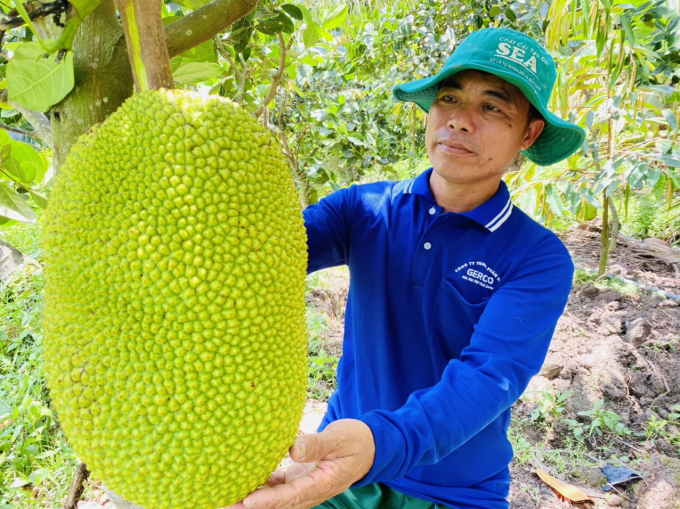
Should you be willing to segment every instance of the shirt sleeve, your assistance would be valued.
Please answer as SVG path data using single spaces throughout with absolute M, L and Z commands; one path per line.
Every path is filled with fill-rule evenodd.
M 350 230 L 348 218 L 354 191 L 353 187 L 340 190 L 324 198 L 317 203 L 309 206 L 303 212 L 304 221 L 307 233 L 308 259 L 307 274 L 329 267 L 348 264 Z
M 557 322 L 566 305 L 573 278 L 573 264 L 566 250 L 556 238 L 548 238 L 545 246 L 537 246 L 509 280 L 498 289 L 489 300 L 472 335 L 470 345 L 463 350 L 459 358 L 450 361 L 437 385 L 413 393 L 402 407 L 394 411 L 375 410 L 362 415 L 360 419 L 370 427 L 376 443 L 376 453 L 373 467 L 356 486 L 393 480 L 404 476 L 414 467 L 436 463 L 459 447 L 493 421 L 519 398 L 531 379 L 541 369 Z

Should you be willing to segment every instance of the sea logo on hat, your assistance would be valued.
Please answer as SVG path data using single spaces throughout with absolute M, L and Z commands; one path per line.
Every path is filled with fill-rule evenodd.
M 500 65 L 523 77 L 529 83 L 533 86 L 536 92 L 541 93 L 544 88 L 538 76 L 537 68 L 539 64 L 545 67 L 550 66 L 547 58 L 534 48 L 522 41 L 506 37 L 500 37 L 499 42 L 494 52 L 489 60 L 492 63 Z
M 512 44 L 515 41 L 505 40 L 508 42 L 500 42 L 496 50 L 496 54 L 510 59 L 520 64 L 529 69 L 535 74 L 537 73 L 537 62 L 536 57 L 533 53 L 531 56 L 527 56 L 526 45 L 519 43 Z

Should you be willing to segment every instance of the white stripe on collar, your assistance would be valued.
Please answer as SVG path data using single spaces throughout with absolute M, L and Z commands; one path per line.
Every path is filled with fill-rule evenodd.
M 413 186 L 415 182 L 415 178 L 411 180 L 410 184 L 407 185 L 404 189 L 403 194 L 411 194 Z
M 507 212 L 492 226 L 488 226 L 492 223 L 490 223 L 486 227 L 492 232 L 498 229 L 510 216 L 514 207 L 513 206 L 509 200 L 508 205 L 509 203 L 509 208 L 507 208 Z
M 511 205 L 511 199 L 509 198 L 505 205 L 498 215 L 495 217 L 488 223 L 484 226 L 488 229 L 490 229 L 493 227 L 494 223 L 500 219 L 504 220 L 504 216 Z

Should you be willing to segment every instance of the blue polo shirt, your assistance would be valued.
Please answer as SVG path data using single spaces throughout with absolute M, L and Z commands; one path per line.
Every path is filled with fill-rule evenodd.
M 510 422 L 510 408 L 542 366 L 557 322 L 566 304 L 572 282 L 573 266 L 569 253 L 557 237 L 512 205 L 507 187 L 502 181 L 496 195 L 468 213 L 447 213 L 435 201 L 429 187 L 431 168 L 414 179 L 352 186 L 332 194 L 304 211 L 309 251 L 309 272 L 346 263 L 350 268 L 350 284 L 345 321 L 343 355 L 338 366 L 338 388 L 332 396 L 320 430 L 335 419 L 352 418 L 366 422 L 375 437 L 376 453 L 373 467 L 357 485 L 382 482 L 403 493 L 459 509 L 506 509 L 510 480 L 508 466 L 514 452 L 505 434 Z

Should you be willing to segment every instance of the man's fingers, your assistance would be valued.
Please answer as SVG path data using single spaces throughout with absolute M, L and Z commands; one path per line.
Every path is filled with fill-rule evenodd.
M 304 476 L 293 480 L 289 483 L 277 485 L 269 488 L 265 488 L 254 492 L 247 496 L 243 502 L 245 508 L 250 509 L 284 509 L 298 505 L 302 502 L 304 496 L 304 501 L 315 499 L 314 492 L 316 491 L 315 480 L 310 476 Z
M 292 480 L 305 475 L 309 475 L 316 467 L 316 463 L 293 463 L 285 472 L 285 482 L 291 482 Z
M 306 463 L 318 461 L 327 457 L 336 451 L 337 447 L 337 437 L 334 433 L 325 431 L 320 433 L 304 435 L 298 438 L 290 450 L 289 453 L 292 460 L 301 463 Z
M 287 471 L 277 470 L 270 477 L 265 483 L 264 486 L 269 487 L 277 485 L 286 482 L 287 475 Z

